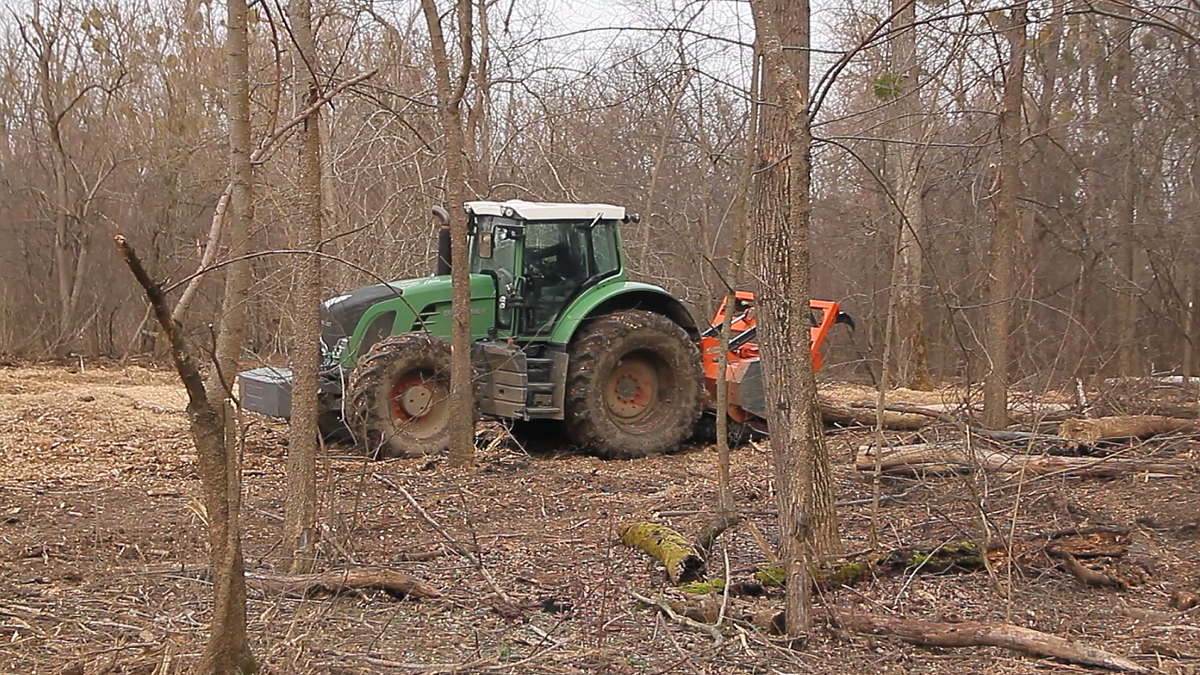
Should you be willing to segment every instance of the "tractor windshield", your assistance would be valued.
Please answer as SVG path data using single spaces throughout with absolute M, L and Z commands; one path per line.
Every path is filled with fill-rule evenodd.
M 507 287 L 513 284 L 517 274 L 517 256 L 519 245 L 517 223 L 510 219 L 491 216 L 485 216 L 478 219 L 470 249 L 470 270 L 471 274 L 494 273 L 499 283 L 498 292 L 504 293 Z M 488 251 L 481 251 L 479 245 L 480 237 L 489 233 L 493 239 L 489 256 L 483 257 Z

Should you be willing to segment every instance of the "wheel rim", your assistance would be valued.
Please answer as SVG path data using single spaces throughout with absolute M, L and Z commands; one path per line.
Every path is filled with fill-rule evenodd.
M 438 433 L 446 423 L 449 413 L 449 391 L 445 384 L 428 373 L 409 373 L 397 380 L 392 388 L 389 399 L 391 416 L 400 431 L 412 435 L 424 437 Z
M 628 428 L 652 418 L 659 408 L 665 384 L 669 384 L 669 372 L 661 358 L 648 352 L 634 352 L 624 357 L 610 373 L 603 391 L 605 407 L 618 425 Z

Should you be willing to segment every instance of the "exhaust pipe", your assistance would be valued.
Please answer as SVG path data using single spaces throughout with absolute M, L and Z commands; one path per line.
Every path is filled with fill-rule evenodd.
M 434 272 L 435 276 L 449 275 L 451 271 L 451 247 L 450 216 L 447 210 L 438 204 L 432 208 L 433 215 L 439 222 L 436 259 Z

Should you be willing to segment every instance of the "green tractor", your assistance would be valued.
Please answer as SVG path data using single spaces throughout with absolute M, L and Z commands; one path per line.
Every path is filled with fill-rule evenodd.
M 513 202 L 467 201 L 471 303 L 472 359 L 475 371 L 477 413 L 506 420 L 558 420 L 569 444 L 607 459 L 625 459 L 669 452 L 692 436 L 703 409 L 705 391 L 699 350 L 700 325 L 687 305 L 658 286 L 628 280 L 619 225 L 638 219 L 621 207 L 603 204 Z M 449 448 L 451 301 L 449 215 L 439 207 L 433 210 L 441 222 L 434 275 L 363 287 L 322 303 L 321 430 L 326 437 L 348 440 L 372 457 L 413 457 L 441 453 Z M 290 417 L 291 371 L 266 366 L 238 373 L 242 408 L 280 418 Z

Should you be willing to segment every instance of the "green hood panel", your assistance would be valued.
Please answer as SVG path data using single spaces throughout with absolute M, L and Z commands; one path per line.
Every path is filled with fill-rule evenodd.
M 359 357 L 382 338 L 392 334 L 414 331 L 426 331 L 450 341 L 451 335 L 451 277 L 444 275 L 402 280 L 364 287 L 327 301 L 324 308 L 327 316 L 345 316 L 340 325 L 352 323 L 353 327 L 339 332 L 337 321 L 323 320 L 323 340 L 328 348 L 334 348 L 334 342 L 349 333 L 348 343 L 337 359 L 342 368 L 353 368 Z M 486 275 L 472 275 L 470 279 L 471 293 L 471 326 L 473 339 L 484 339 L 495 322 L 496 291 L 492 278 Z

